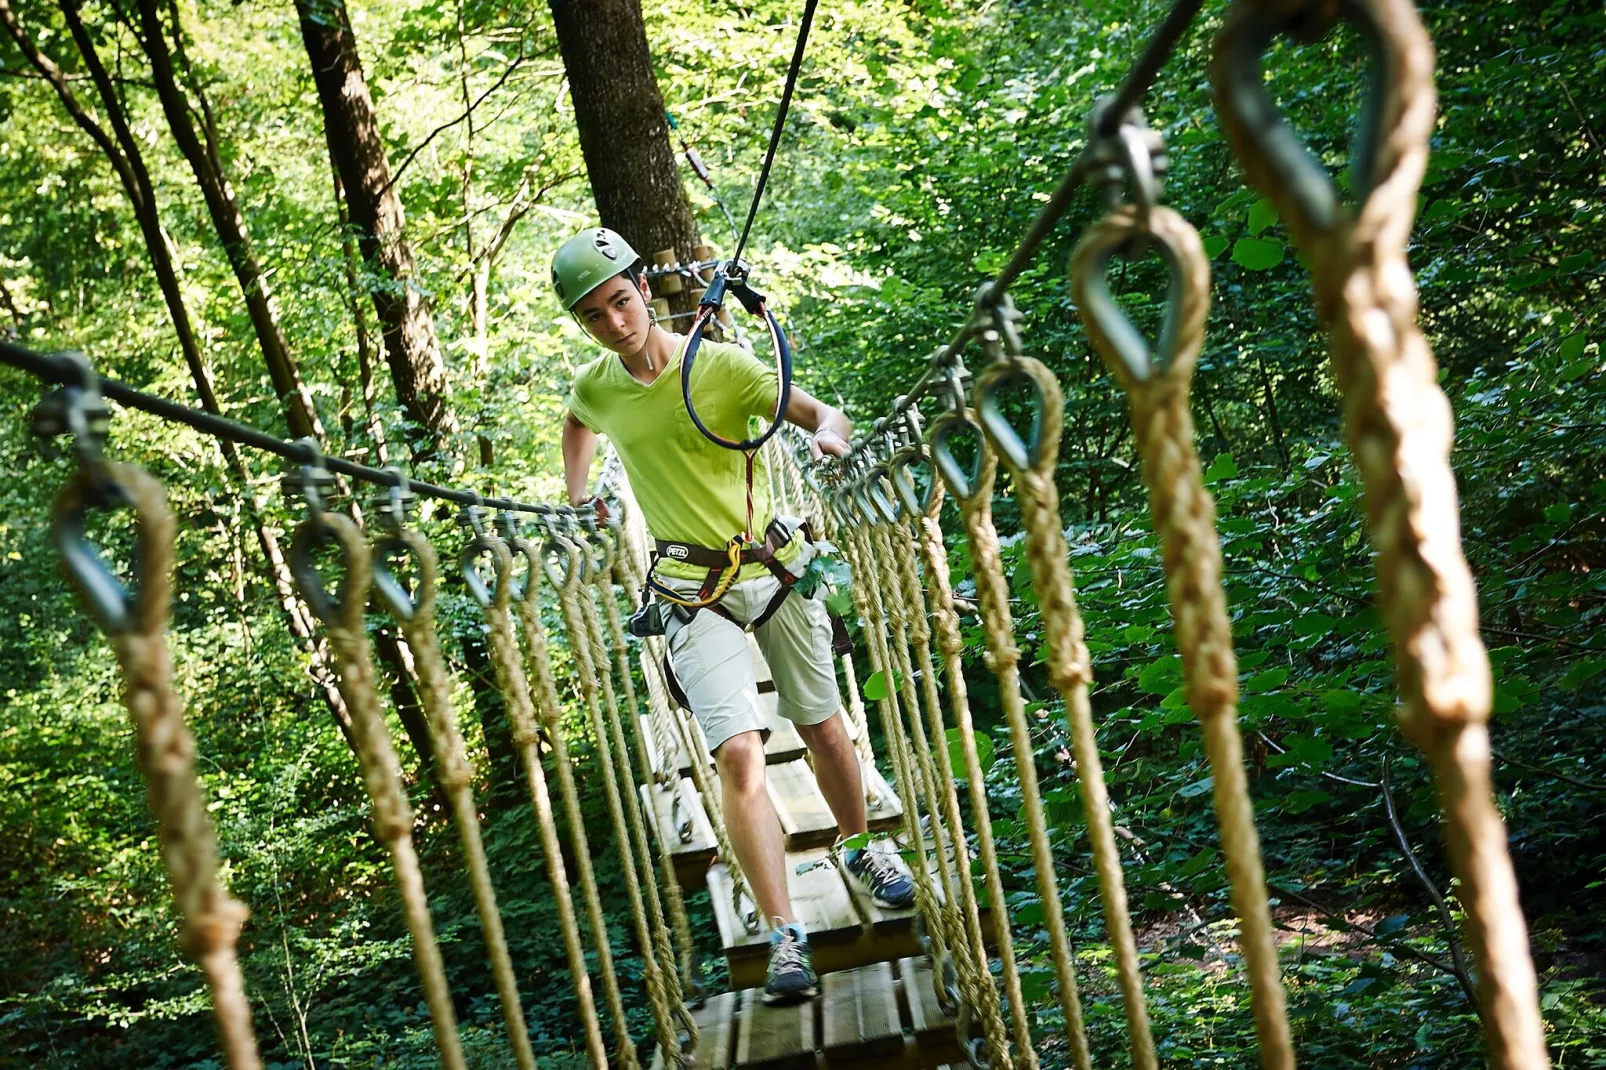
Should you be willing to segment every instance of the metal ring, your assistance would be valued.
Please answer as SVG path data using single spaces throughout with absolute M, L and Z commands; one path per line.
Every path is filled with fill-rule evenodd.
M 106 635 L 113 636 L 129 633 L 146 614 L 140 573 L 141 563 L 157 555 L 140 552 L 139 545 L 151 536 L 142 517 L 137 527 L 137 540 L 133 564 L 132 590 L 113 574 L 98 550 L 84 535 L 89 509 L 128 506 L 133 502 L 111 466 L 97 470 L 82 467 L 63 491 L 51 531 L 65 571 L 77 589 L 86 608 Z
M 1208 306 L 1209 264 L 1197 232 L 1177 212 L 1158 206 L 1144 218 L 1125 208 L 1088 229 L 1071 258 L 1072 295 L 1094 341 L 1114 373 L 1127 389 L 1163 378 L 1185 379 L 1191 375 L 1198 347 L 1178 348 L 1181 337 L 1198 338 Z M 1109 288 L 1108 269 L 1111 259 L 1126 255 L 1126 246 L 1135 234 L 1151 238 L 1169 271 L 1169 286 L 1159 339 L 1153 346 L 1136 328 Z
M 540 551 L 527 539 L 520 534 L 513 538 L 505 541 L 511 554 L 525 558 L 527 569 L 523 582 L 514 586 L 510 593 L 510 599 L 515 602 L 524 602 L 535 598 L 539 589 L 540 579 L 545 570 Z
M 1009 466 L 1017 471 L 1033 469 L 1042 458 L 1044 393 L 1041 385 L 1020 364 L 1007 360 L 985 370 L 977 384 L 977 417 L 993 445 Z M 1030 387 L 1031 395 L 1028 404 L 1031 414 L 1030 431 L 1023 437 L 1003 412 L 999 394 L 1006 388 L 1023 385 Z
M 969 500 L 979 492 L 985 448 L 981 430 L 965 413 L 950 411 L 940 415 L 932 422 L 928 434 L 933 465 L 951 494 L 958 500 Z M 967 469 L 954 456 L 952 442 L 955 435 L 974 434 L 978 440 L 975 459 Z
M 396 533 L 375 543 L 372 551 L 371 572 L 374 593 L 392 616 L 404 623 L 410 623 L 428 610 L 434 599 L 435 576 L 433 569 L 411 540 L 422 537 L 404 529 L 398 529 Z M 409 591 L 396 575 L 387 560 L 387 556 L 396 553 L 410 556 L 419 568 L 420 576 L 416 591 Z
M 352 523 L 343 516 L 320 513 L 299 524 L 293 534 L 289 558 L 290 570 L 305 601 L 316 616 L 326 623 L 346 623 L 351 607 L 351 601 L 363 594 L 356 589 L 348 560 L 337 594 L 330 594 L 312 555 L 314 551 L 333 542 L 340 546 L 342 558 L 349 557 L 349 549 L 334 530 L 333 522 Z
M 459 562 L 462 576 L 476 602 L 483 607 L 488 607 L 498 600 L 499 590 L 508 578 L 507 574 L 511 556 L 497 553 L 498 548 L 506 549 L 501 540 L 481 533 L 465 545 L 459 556 Z M 478 558 L 487 552 L 494 558 L 495 580 L 488 581 L 480 570 Z
M 1400 58 L 1377 23 L 1373 5 L 1347 0 L 1335 5 L 1318 5 L 1332 16 L 1318 19 L 1310 17 L 1312 5 L 1234 5 L 1218 38 L 1211 64 L 1218 106 L 1232 113 L 1236 124 L 1253 145 L 1286 194 L 1278 200 L 1300 214 L 1299 229 L 1328 234 L 1341 222 L 1344 213 L 1331 176 L 1291 127 L 1264 88 L 1262 60 L 1273 38 L 1282 34 L 1307 43 L 1321 39 L 1339 18 L 1354 24 L 1369 58 L 1369 80 L 1351 153 L 1351 184 L 1357 197 L 1364 201 L 1375 185 L 1387 72 L 1397 69 Z

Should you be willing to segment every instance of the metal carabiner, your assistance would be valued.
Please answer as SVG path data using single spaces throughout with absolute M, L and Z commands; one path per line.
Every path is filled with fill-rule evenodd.
M 297 472 L 286 475 L 284 481 L 288 492 L 298 494 L 308 505 L 308 517 L 297 529 L 292 539 L 289 567 L 309 606 L 317 617 L 326 622 L 346 618 L 348 608 L 341 597 L 330 594 L 312 557 L 314 551 L 335 540 L 324 496 L 336 484 L 333 475 L 324 465 L 322 451 L 314 438 L 304 437 L 296 443 L 304 457 Z
M 507 579 L 503 554 L 496 553 L 501 541 L 488 534 L 483 521 L 483 500 L 477 492 L 472 492 L 473 502 L 462 507 L 458 515 L 458 523 L 471 531 L 473 536 L 459 554 L 459 563 L 462 576 L 472 596 L 481 607 L 491 606 L 497 599 L 498 586 Z M 494 581 L 488 581 L 482 573 L 479 558 L 484 554 L 489 554 L 495 563 L 496 575 Z
M 1120 115 L 1116 130 L 1108 136 L 1100 133 L 1114 100 L 1111 94 L 1097 99 L 1089 116 L 1087 131 L 1089 161 L 1088 182 L 1104 190 L 1107 206 L 1113 210 L 1123 202 L 1123 188 L 1130 186 L 1133 201 L 1143 213 L 1159 203 L 1161 192 L 1160 176 L 1168 169 L 1169 159 L 1162 133 L 1149 127 L 1139 106 L 1133 105 Z
M 992 307 L 993 323 L 983 333 L 982 342 L 992 364 L 975 383 L 977 417 L 994 446 L 1009 465 L 1019 471 L 1035 467 L 1042 458 L 1045 399 L 1042 386 L 1026 369 L 1015 323 L 1020 318 L 1007 292 Z M 1031 419 L 1028 432 L 1023 436 L 1004 412 L 1001 396 L 1005 389 L 1026 386 L 1031 393 L 1027 401 Z

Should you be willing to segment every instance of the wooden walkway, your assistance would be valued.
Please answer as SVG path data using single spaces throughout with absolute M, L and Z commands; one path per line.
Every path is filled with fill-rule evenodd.
M 732 903 L 730 874 L 717 857 L 714 830 L 693 783 L 686 754 L 653 754 L 655 769 L 674 768 L 680 775 L 679 786 L 641 785 L 642 799 L 656 817 L 657 836 L 671 849 L 682 885 L 690 890 L 707 881 L 732 990 L 714 996 L 696 1014 L 702 1039 L 694 1058 L 697 1068 L 762 1067 L 777 1070 L 814 1070 L 819 1065 L 876 1062 L 895 1068 L 932 1068 L 963 1061 L 951 1018 L 939 1010 L 928 961 L 922 959 L 915 928 L 916 911 L 880 909 L 851 882 L 828 851 L 838 832 L 795 728 L 777 715 L 773 687 L 759 651 L 750 641 L 750 652 L 760 684 L 760 702 L 767 724 L 768 791 L 786 836 L 788 877 L 795 913 L 808 930 L 815 968 L 821 979 L 821 995 L 813 1001 L 787 1008 L 767 1008 L 760 999 L 769 953 L 768 926 L 749 934 Z M 872 830 L 888 830 L 902 825 L 902 803 L 871 762 L 862 766 L 867 790 L 877 800 L 869 815 Z M 718 779 L 710 766 L 711 783 L 717 791 Z

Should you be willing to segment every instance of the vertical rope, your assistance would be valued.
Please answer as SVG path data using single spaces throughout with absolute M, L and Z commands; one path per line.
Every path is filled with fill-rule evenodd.
M 481 543 L 492 554 L 498 579 L 491 599 L 482 606 L 490 640 L 491 659 L 511 729 L 512 741 L 524 768 L 558 912 L 559 925 L 585 1034 L 586 1047 L 595 1067 L 607 1065 L 587 967 L 544 772 L 538 750 L 539 737 L 527 680 L 524 674 L 509 608 L 512 593 L 511 552 L 504 541 L 485 535 Z
M 539 612 L 539 589 L 543 571 L 538 553 L 520 538 L 508 546 L 525 556 L 530 565 L 523 591 L 513 601 L 522 626 L 523 649 L 535 686 L 532 697 L 537 715 L 545 727 L 568 823 L 584 900 L 598 958 L 598 970 L 614 1032 L 617 1057 L 623 1070 L 636 1070 L 639 1066 L 623 1005 L 611 948 L 611 937 L 598 890 L 583 810 L 574 776 L 573 765 L 559 721 L 562 706 L 558 696 Z
M 1535 1070 L 1549 1065 L 1529 945 L 1502 821 L 1492 793 L 1488 728 L 1493 689 L 1487 657 L 1478 633 L 1475 586 L 1460 547 L 1457 492 L 1449 458 L 1454 425 L 1430 347 L 1417 321 L 1417 290 L 1405 253 L 1436 116 L 1432 44 L 1410 0 L 1358 0 L 1339 11 L 1364 24 L 1378 54 L 1358 207 L 1346 211 L 1314 162 L 1273 143 L 1294 137 L 1259 83 L 1259 55 L 1272 35 L 1308 17 L 1310 4 L 1241 0 L 1231 7 L 1212 53 L 1211 74 L 1223 129 L 1250 182 L 1271 197 L 1311 266 L 1317 315 L 1329 334 L 1333 372 L 1343 401 L 1350 447 L 1364 480 L 1366 512 L 1377 554 L 1380 605 L 1395 646 L 1404 733 L 1426 755 L 1435 775 L 1449 858 L 1478 970 L 1486 1040 L 1493 1063 L 1504 1070 Z M 1235 86 L 1235 77 L 1250 77 L 1251 87 Z
M 232 1070 L 258 1070 L 260 1064 L 250 1010 L 236 956 L 236 943 L 249 910 L 229 895 L 217 878 L 217 844 L 207 812 L 203 788 L 194 770 L 195 743 L 185 723 L 183 705 L 172 686 L 172 661 L 166 638 L 171 609 L 175 522 L 160 482 L 134 466 L 110 462 L 98 473 L 80 469 L 60 492 L 54 511 L 58 543 L 63 533 L 68 518 L 87 509 L 104 479 L 121 490 L 137 518 L 137 567 L 140 583 L 134 598 L 132 626 L 107 634 L 124 676 L 123 698 L 135 733 L 135 761 L 145 781 L 147 803 L 157 823 L 159 844 L 182 922 L 180 946 L 200 967 L 209 989 L 225 1064 Z M 64 569 L 87 605 L 90 597 L 75 569 Z
M 1071 258 L 1073 293 L 1089 337 L 1129 395 L 1135 439 L 1142 461 L 1155 527 L 1161 539 L 1168 590 L 1182 658 L 1188 703 L 1202 727 L 1234 910 L 1240 919 L 1240 943 L 1250 983 L 1263 1067 L 1290 1070 L 1295 1064 L 1257 834 L 1237 723 L 1238 674 L 1225 598 L 1213 500 L 1205 488 L 1195 444 L 1187 389 L 1202 342 L 1209 299 L 1209 264 L 1196 231 L 1176 212 L 1155 206 L 1145 215 L 1124 207 L 1087 232 Z M 1160 366 L 1141 378 L 1122 358 L 1095 309 L 1111 307 L 1088 288 L 1114 251 L 1139 234 L 1153 237 L 1169 250 L 1175 273 L 1169 351 L 1158 355 Z
M 330 536 L 342 549 L 344 570 L 339 599 L 324 620 L 337 669 L 339 689 L 350 710 L 353 737 L 364 785 L 372 801 L 375 836 L 388 849 L 402 901 L 404 917 L 413 940 L 413 956 L 419 973 L 443 1065 L 450 1070 L 466 1070 L 454 1012 L 411 837 L 413 817 L 404 790 L 399 765 L 376 692 L 374 672 L 364 619 L 371 579 L 371 554 L 358 526 L 344 515 L 323 513 L 304 522 L 296 531 L 291 553 L 305 553 Z M 324 590 L 308 591 L 303 573 L 296 573 L 303 596 L 313 603 L 330 601 Z
M 1082 621 L 1076 605 L 1053 476 L 1063 416 L 1063 399 L 1056 380 L 1039 361 L 1018 357 L 992 364 L 976 381 L 977 397 L 986 397 L 991 383 L 1008 376 L 1024 375 L 1036 385 L 1042 400 L 1040 449 L 1034 463 L 1024 469 L 1009 465 L 1022 517 L 1026 553 L 1040 607 L 1043 632 L 1041 656 L 1066 705 L 1082 803 L 1094 859 L 1109 942 L 1114 953 L 1134 1062 L 1138 1070 L 1153 1070 L 1157 1066 L 1106 787 L 1092 722 L 1088 690 L 1092 675 Z M 1034 754 L 1019 690 L 1014 643 L 996 643 L 993 632 L 1008 636 L 1012 627 L 990 503 L 977 497 L 962 503 L 972 538 L 972 554 L 996 675 L 1007 664 L 1003 707 L 1011 729 L 1037 874 L 1068 1027 L 1077 1016 L 1069 947 L 1037 781 Z
M 419 571 L 414 593 L 415 602 L 411 614 L 395 615 L 413 654 L 419 685 L 419 695 L 427 720 L 435 755 L 435 775 L 448 800 L 467 866 L 485 943 L 515 1059 L 520 1070 L 533 1070 L 536 1064 L 485 853 L 472 786 L 473 773 L 453 707 L 450 678 L 439 643 L 434 614 L 439 559 L 429 541 L 416 531 L 403 529 L 394 534 L 395 543 L 410 551 Z
M 949 699 L 961 745 L 983 871 L 992 904 L 1005 903 L 986 792 L 985 772 L 981 769 L 963 670 L 963 643 L 953 600 L 948 562 L 938 517 L 941 506 L 940 483 L 927 514 L 919 518 L 920 544 L 926 571 L 928 604 L 945 665 Z M 978 910 L 970 881 L 960 884 L 966 895 L 966 922 L 971 941 L 979 953 L 978 968 L 985 1027 L 999 1031 L 998 1038 L 988 1031 L 989 1050 L 1005 1049 L 994 981 L 986 963 Z M 1012 936 L 1007 909 L 993 909 L 992 921 L 997 926 L 1001 964 L 1012 1006 L 1024 1009 L 1013 955 Z M 1080 1070 L 1089 1070 L 1084 1032 L 1079 1022 L 1069 1032 L 1074 1065 Z M 1023 1015 L 1015 1016 L 1021 1051 L 1033 1051 Z M 939 761 L 952 792 L 952 769 L 946 746 L 940 748 Z M 951 821 L 960 829 L 957 795 L 953 795 Z M 941 724 L 939 715 L 932 734 Z
M 651 1005 L 659 1044 L 667 1062 L 679 1049 L 675 1029 L 675 1010 L 671 1007 L 644 901 L 631 831 L 627 818 L 608 729 L 601 706 L 600 685 L 591 630 L 582 605 L 582 578 L 587 566 L 584 549 L 565 541 L 558 544 L 569 560 L 564 582 L 558 589 L 560 605 L 585 704 L 598 747 L 598 755 L 626 887 L 643 956 L 643 973 Z
M 615 577 L 628 588 L 630 569 L 618 547 L 607 543 L 607 568 L 596 577 L 597 593 L 603 605 L 607 627 L 606 638 L 610 641 L 618 673 L 624 687 L 627 711 L 642 783 L 647 786 L 654 782 L 654 773 L 640 725 L 642 709 L 633 684 L 628 648 L 613 584 Z M 663 935 L 664 947 L 678 946 L 680 951 L 678 982 L 682 993 L 694 979 L 692 975 L 692 934 L 678 878 L 675 871 L 671 843 L 667 837 L 659 837 L 659 853 L 668 911 L 675 929 L 676 943 L 672 945 L 667 934 Z M 621 742 L 624 738 L 618 735 L 620 719 L 616 712 L 612 723 L 617 737 Z M 666 970 L 676 973 L 672 958 Z M 673 788 L 678 792 L 680 779 L 676 776 Z M 697 1028 L 693 1021 L 690 1028 L 695 1039 Z

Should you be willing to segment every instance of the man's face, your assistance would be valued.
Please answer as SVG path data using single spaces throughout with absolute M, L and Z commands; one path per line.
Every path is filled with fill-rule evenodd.
M 639 287 L 625 274 L 620 274 L 594 289 L 576 304 L 573 311 L 594 339 L 617 354 L 628 356 L 639 352 L 645 344 L 651 323 L 648 307 L 647 283 L 643 277 Z

